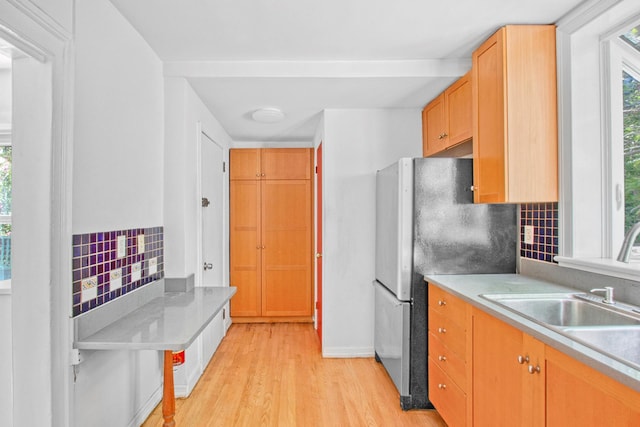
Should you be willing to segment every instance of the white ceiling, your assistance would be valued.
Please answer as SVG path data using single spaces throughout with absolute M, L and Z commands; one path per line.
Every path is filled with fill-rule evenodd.
M 174 0 L 110 0 L 142 35 L 165 63 L 165 75 L 185 77 L 235 141 L 310 141 L 313 137 L 321 111 L 326 108 L 420 108 L 470 67 L 471 52 L 487 37 L 502 25 L 525 23 L 553 23 L 583 0 L 326 0 L 195 0 L 179 2 Z M 280 107 L 287 118 L 279 124 L 257 124 L 249 117 L 255 109 L 267 106 Z

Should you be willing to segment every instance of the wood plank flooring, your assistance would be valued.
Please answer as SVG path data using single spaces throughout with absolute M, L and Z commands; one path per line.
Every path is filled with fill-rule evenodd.
M 274 324 L 233 324 L 189 398 L 176 400 L 176 427 L 197 426 L 276 426 L 280 427 L 297 426 L 418 426 L 447 427 L 436 411 L 424 410 L 401 411 L 399 404 L 399 395 L 383 367 L 372 358 L 346 359 L 325 359 L 321 357 L 318 338 L 311 324 L 278 323 Z M 160 404 L 144 423 L 144 427 L 162 426 L 161 405 Z

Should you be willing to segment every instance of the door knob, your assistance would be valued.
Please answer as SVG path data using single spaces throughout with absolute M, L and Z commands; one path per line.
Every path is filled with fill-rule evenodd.
M 202 206 L 203 207 L 208 207 L 210 204 L 210 202 L 208 198 L 204 197 L 202 197 L 202 202 L 201 200 Z
M 212 263 L 206 263 L 206 261 L 203 265 L 203 268 L 206 272 L 206 270 L 210 270 L 214 268 L 213 267 Z

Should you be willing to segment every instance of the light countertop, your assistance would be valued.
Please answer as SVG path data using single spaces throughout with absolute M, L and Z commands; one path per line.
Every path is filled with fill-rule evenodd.
M 74 343 L 74 348 L 96 350 L 166 350 L 179 351 L 187 348 L 220 311 L 236 292 L 236 287 L 199 287 L 187 292 L 168 292 L 153 299 L 95 332 L 85 337 L 79 337 Z
M 551 329 L 532 321 L 480 296 L 486 294 L 535 293 L 543 293 L 582 292 L 582 291 L 548 282 L 516 274 L 479 274 L 477 275 L 435 275 L 425 276 L 425 281 L 431 283 L 456 296 L 468 303 L 519 329 L 550 346 L 570 356 L 639 392 L 640 392 L 640 370 L 598 351 L 584 345 Z

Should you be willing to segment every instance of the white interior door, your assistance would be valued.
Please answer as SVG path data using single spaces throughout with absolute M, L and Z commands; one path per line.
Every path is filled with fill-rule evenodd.
M 222 148 L 204 133 L 202 133 L 201 144 L 201 160 L 202 234 L 202 286 L 223 286 L 223 243 L 224 179 L 223 164 L 224 160 Z

